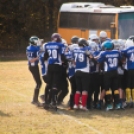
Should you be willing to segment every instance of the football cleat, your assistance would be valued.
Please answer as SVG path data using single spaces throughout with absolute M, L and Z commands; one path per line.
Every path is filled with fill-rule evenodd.
M 30 103 L 33 104 L 38 107 L 42 107 L 44 105 L 38 101 L 37 102 L 33 101 Z
M 73 108 L 77 110 L 78 109 L 79 109 L 78 105 L 75 104 Z
M 84 111 L 88 111 L 89 110 L 85 107 L 81 105 L 80 108 L 80 109 Z
M 45 103 L 45 95 L 40 95 L 40 97 L 39 97 L 43 103 L 44 101 Z
M 108 104 L 106 108 L 106 112 L 107 111 L 113 110 L 113 105 L 112 104 Z
M 103 103 L 104 102 L 100 101 L 96 104 L 96 109 L 102 109 Z
M 121 104 L 119 103 L 115 105 L 115 108 L 116 110 L 121 109 Z

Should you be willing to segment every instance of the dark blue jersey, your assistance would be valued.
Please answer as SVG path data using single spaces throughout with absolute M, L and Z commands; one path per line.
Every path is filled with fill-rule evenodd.
M 125 69 L 130 70 L 130 69 L 134 69 L 134 46 L 132 46 L 124 50 L 122 50 L 122 55 L 126 57 L 126 64 Z
M 73 50 L 73 54 L 76 65 L 75 71 L 79 70 L 85 72 L 89 72 L 89 59 L 85 52 L 88 51 L 90 51 L 90 47 L 86 46 L 87 47 L 78 47 Z
M 39 54 L 39 60 L 41 68 L 41 72 L 42 76 L 46 75 L 47 73 L 48 62 L 46 61 L 44 61 L 44 52 L 39 52 L 38 56 Z
M 68 70 L 68 76 L 70 79 L 73 75 L 74 77 L 75 71 L 75 66 L 73 57 L 73 53 L 69 50 L 68 52 L 64 52 L 64 54 L 69 63 Z
M 44 49 L 46 53 L 47 51 L 49 55 L 48 62 L 48 64 L 60 64 L 61 65 L 62 64 L 61 57 L 61 56 L 64 52 L 65 47 L 64 44 L 59 43 L 55 42 L 48 42 L 48 43 L 44 45 Z
M 26 53 L 28 61 L 28 65 L 31 66 L 39 65 L 38 64 L 39 61 L 38 60 L 34 61 L 36 62 L 30 63 L 30 60 L 37 57 L 37 52 L 39 51 L 40 47 L 39 46 L 29 45 L 26 49 Z
M 112 51 L 102 51 L 99 56 L 98 61 L 100 63 L 104 63 L 104 71 L 106 72 L 114 70 L 117 70 L 118 66 L 119 60 L 121 60 L 121 56 L 119 51 L 115 50 L 110 50 Z
M 94 61 L 90 61 L 90 71 L 91 73 L 98 72 L 99 72 L 99 67 L 98 63 Z M 95 57 L 99 55 L 100 51 L 96 51 L 91 54 Z

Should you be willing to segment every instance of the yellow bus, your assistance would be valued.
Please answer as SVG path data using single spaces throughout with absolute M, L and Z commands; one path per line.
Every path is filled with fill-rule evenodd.
M 121 7 L 117 7 L 105 5 L 104 3 L 100 3 L 82 2 L 81 3 L 77 2 L 74 2 L 70 3 L 63 3 L 59 11 L 58 20 L 58 24 L 57 28 L 59 34 L 60 33 L 63 38 L 66 39 L 69 44 L 70 44 L 70 40 L 72 36 L 76 35 L 79 37 L 85 38 L 88 39 L 90 35 L 91 34 L 95 33 L 95 34 L 99 35 L 99 32 L 102 31 L 102 30 L 107 32 L 109 38 L 116 39 L 120 38 L 121 39 L 127 39 L 130 35 L 134 35 L 134 7 L 123 6 Z

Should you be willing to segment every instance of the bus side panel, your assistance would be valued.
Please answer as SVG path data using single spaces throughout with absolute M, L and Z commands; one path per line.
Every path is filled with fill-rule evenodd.
M 74 36 L 75 35 L 79 37 L 81 36 L 81 30 L 76 29 L 62 28 L 58 28 L 58 32 L 62 37 L 63 38 L 66 40 L 68 44 L 72 43 L 70 41 L 73 35 Z
M 68 44 L 72 43 L 70 41 L 73 35 L 74 36 L 78 36 L 79 37 L 88 39 L 88 37 L 89 31 L 87 30 L 76 29 L 62 28 L 58 28 L 58 32 L 62 37 L 63 38 L 67 41 Z

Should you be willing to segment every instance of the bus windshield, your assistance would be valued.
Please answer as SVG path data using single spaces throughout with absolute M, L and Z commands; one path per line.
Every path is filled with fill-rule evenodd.
M 95 29 L 93 30 L 103 29 L 105 30 L 110 29 L 110 23 L 115 21 L 115 14 L 101 13 L 87 13 L 71 12 L 61 12 L 60 14 L 59 27 L 62 28 L 73 28 L 90 29 Z

